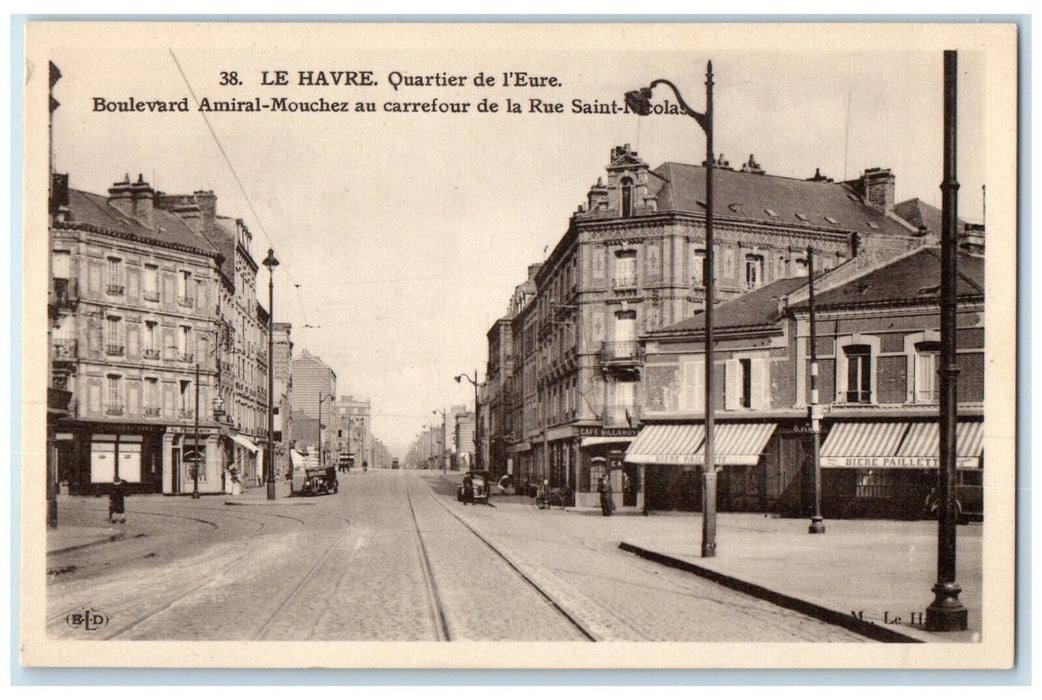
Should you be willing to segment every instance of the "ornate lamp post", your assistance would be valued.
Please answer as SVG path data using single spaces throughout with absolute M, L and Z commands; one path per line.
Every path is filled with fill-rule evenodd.
M 715 462 L 714 386 L 713 337 L 713 307 L 715 300 L 713 222 L 714 217 L 713 182 L 714 159 L 713 140 L 713 77 L 712 62 L 708 61 L 706 75 L 706 113 L 699 113 L 689 107 L 673 83 L 664 79 L 655 79 L 646 87 L 625 93 L 627 108 L 643 117 L 651 113 L 650 99 L 654 88 L 661 83 L 671 88 L 682 110 L 697 122 L 706 135 L 705 184 L 706 211 L 705 216 L 705 256 L 703 260 L 703 276 L 705 292 L 704 314 L 705 322 L 705 435 L 703 481 L 703 523 L 701 553 L 703 557 L 714 557 L 716 549 L 716 488 L 717 476 Z
M 479 386 L 477 369 L 475 370 L 473 378 L 464 373 L 456 376 L 455 381 L 461 384 L 461 379 L 465 379 L 473 385 L 474 389 L 474 419 L 475 423 L 474 428 L 474 457 L 473 462 L 475 471 L 481 471 L 481 465 L 478 426 L 478 411 L 479 399 L 478 390 Z
M 274 255 L 273 249 L 269 248 L 268 254 L 262 263 L 268 270 L 269 278 L 268 361 L 267 365 L 268 379 L 267 404 L 267 452 L 265 465 L 266 471 L 266 478 L 267 500 L 276 500 L 276 489 L 273 459 L 274 454 L 273 443 L 273 336 L 273 320 L 274 316 L 273 301 L 273 269 L 278 266 L 279 262 Z

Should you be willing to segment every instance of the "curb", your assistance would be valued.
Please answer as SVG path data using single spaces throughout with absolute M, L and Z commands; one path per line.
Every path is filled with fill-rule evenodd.
M 298 507 L 313 506 L 315 503 L 307 502 L 302 502 L 286 503 L 279 501 L 272 502 L 262 501 L 225 501 L 223 505 L 232 506 L 243 506 L 284 507 Z
M 700 566 L 691 562 L 649 550 L 624 542 L 620 542 L 619 549 L 663 565 L 689 572 L 723 586 L 779 606 L 849 630 L 876 641 L 891 643 L 922 643 L 924 641 L 892 629 L 797 598 Z
M 126 538 L 126 533 L 122 533 L 76 545 L 65 547 L 58 549 L 46 551 L 46 556 L 61 554 L 79 550 L 98 545 L 118 541 Z

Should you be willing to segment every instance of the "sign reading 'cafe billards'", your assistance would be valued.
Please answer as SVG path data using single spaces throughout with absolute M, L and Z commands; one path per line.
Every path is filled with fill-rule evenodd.
M 606 428 L 591 426 L 589 427 L 579 427 L 578 432 L 581 437 L 634 437 L 638 434 L 638 429 L 624 428 Z
M 872 468 L 894 468 L 935 469 L 939 464 L 939 457 L 900 457 L 892 456 L 890 457 L 821 457 L 821 463 L 823 467 Z M 961 469 L 974 469 L 979 467 L 979 457 L 958 457 L 956 466 Z

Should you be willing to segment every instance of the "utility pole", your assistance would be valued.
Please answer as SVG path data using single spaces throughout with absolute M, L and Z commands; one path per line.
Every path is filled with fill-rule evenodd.
M 811 364 L 810 368 L 811 390 L 811 396 L 809 412 L 812 440 L 814 492 L 814 512 L 808 532 L 812 534 L 825 533 L 825 528 L 821 511 L 821 478 L 820 455 L 820 413 L 818 391 L 818 367 L 816 347 L 816 340 L 813 248 L 808 247 L 809 312 Z

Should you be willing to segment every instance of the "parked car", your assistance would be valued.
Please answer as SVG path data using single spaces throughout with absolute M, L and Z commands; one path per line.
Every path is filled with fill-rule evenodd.
M 465 504 L 472 503 L 483 503 L 487 505 L 489 500 L 489 474 L 485 471 L 469 471 L 464 476 L 464 482 L 459 488 L 457 494 L 457 500 Z M 467 485 L 469 480 L 470 485 L 469 490 Z
M 983 521 L 983 490 L 981 485 L 957 484 L 955 488 L 956 521 L 961 524 L 974 520 Z M 936 519 L 938 511 L 938 495 L 936 487 L 929 495 L 926 501 L 925 508 L 927 515 L 930 519 Z

